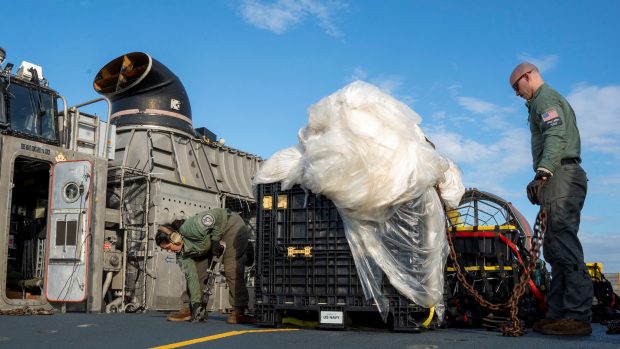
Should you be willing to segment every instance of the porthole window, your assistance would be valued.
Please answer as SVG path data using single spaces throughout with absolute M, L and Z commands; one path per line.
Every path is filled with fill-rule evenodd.
M 70 182 L 66 184 L 65 185 L 63 189 L 63 194 L 65 201 L 71 203 L 76 201 L 79 197 L 79 188 L 76 182 Z

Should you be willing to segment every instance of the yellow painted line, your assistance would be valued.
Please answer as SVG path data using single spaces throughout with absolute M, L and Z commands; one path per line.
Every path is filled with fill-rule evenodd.
M 215 340 L 223 338 L 228 337 L 250 333 L 278 332 L 289 331 L 296 331 L 300 329 L 266 329 L 264 330 L 252 330 L 232 331 L 204 337 L 194 339 L 170 344 L 151 348 L 149 349 L 169 349 L 182 347 L 204 342 Z

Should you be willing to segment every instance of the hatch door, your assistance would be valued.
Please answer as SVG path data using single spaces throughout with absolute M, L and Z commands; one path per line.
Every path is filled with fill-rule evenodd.
M 92 167 L 91 161 L 65 161 L 57 163 L 53 166 L 50 195 L 50 210 L 48 230 L 47 272 L 45 280 L 45 290 L 48 301 L 55 302 L 82 302 L 86 297 L 87 292 L 88 250 L 90 224 L 89 219 L 90 215 Z

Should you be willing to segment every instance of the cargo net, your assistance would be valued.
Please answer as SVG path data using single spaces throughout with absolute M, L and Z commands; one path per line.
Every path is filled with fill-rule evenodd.
M 481 299 L 494 304 L 506 304 L 530 261 L 531 231 L 527 222 L 513 205 L 497 196 L 474 189 L 470 189 L 465 192 L 458 208 L 446 212 L 447 224 L 453 250 L 458 262 L 458 268 L 450 257 L 447 263 L 445 280 L 446 292 L 446 321 L 449 326 L 460 327 L 476 327 L 499 328 L 507 322 L 509 313 L 505 306 L 498 310 L 493 310 L 481 305 Z M 528 327 L 545 314 L 545 296 L 549 286 L 549 277 L 543 260 L 538 260 L 534 269 L 530 274 L 531 278 L 519 303 L 518 316 Z M 459 270 L 465 277 L 467 286 L 458 280 L 457 274 Z M 472 295 L 468 287 L 477 292 L 477 296 Z

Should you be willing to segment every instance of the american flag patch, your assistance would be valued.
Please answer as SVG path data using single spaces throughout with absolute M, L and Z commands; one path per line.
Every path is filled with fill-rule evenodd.
M 555 119 L 559 117 L 559 116 L 556 110 L 554 109 L 550 109 L 542 115 L 542 118 L 544 122 L 548 122 Z

